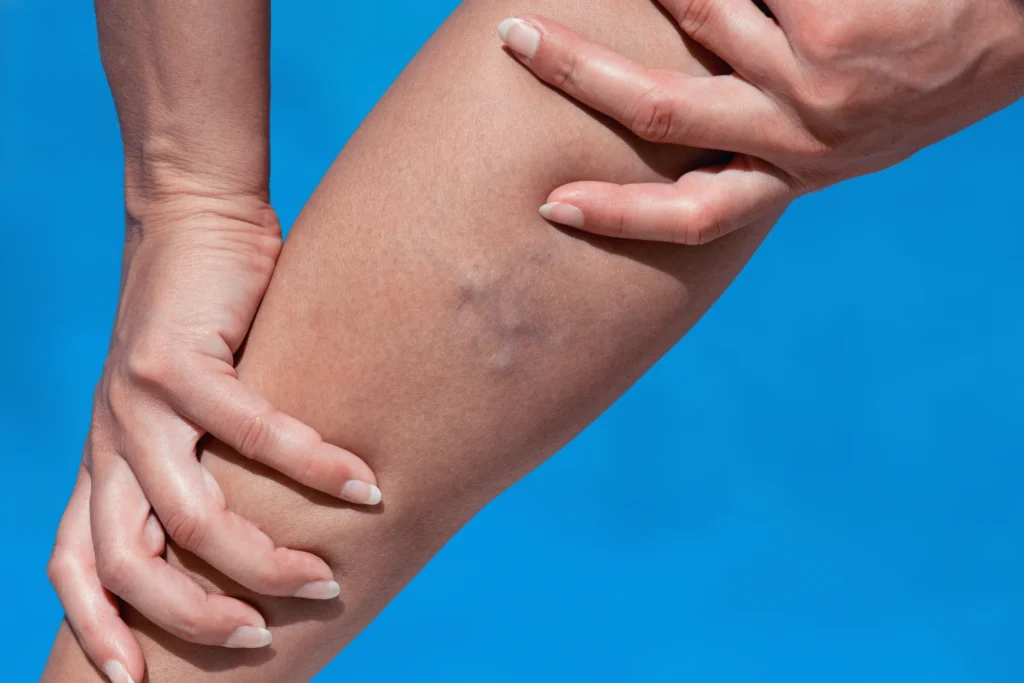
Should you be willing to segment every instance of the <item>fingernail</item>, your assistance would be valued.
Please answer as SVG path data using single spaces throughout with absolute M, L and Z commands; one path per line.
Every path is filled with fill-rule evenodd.
M 340 593 L 340 587 L 338 583 L 334 581 L 315 581 L 306 584 L 295 593 L 293 597 L 320 600 L 326 600 L 336 598 Z
M 103 672 L 112 683 L 135 683 L 129 675 L 123 665 L 119 662 L 115 660 L 110 660 L 103 665 Z
M 536 54 L 540 40 L 540 34 L 538 30 L 523 20 L 514 18 L 510 18 L 501 22 L 498 27 L 499 35 L 504 43 L 512 50 L 528 60 Z
M 575 228 L 582 228 L 584 224 L 584 214 L 579 208 L 570 204 L 559 202 L 553 202 L 542 205 L 539 210 L 543 218 L 556 223 Z
M 378 504 L 382 498 L 381 491 L 377 486 L 358 480 L 349 480 L 343 486 L 340 493 L 340 497 L 351 502 L 359 504 L 374 505 Z
M 235 631 L 225 642 L 225 647 L 232 648 L 258 648 L 268 646 L 272 641 L 272 636 L 269 630 L 263 628 L 248 626 L 242 626 Z

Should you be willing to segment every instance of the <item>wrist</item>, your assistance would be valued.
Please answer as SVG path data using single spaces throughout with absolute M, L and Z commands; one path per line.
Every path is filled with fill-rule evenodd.
M 124 196 L 128 237 L 155 232 L 203 230 L 205 226 L 223 226 L 225 222 L 280 233 L 277 218 L 269 203 L 269 154 L 258 152 L 265 144 L 244 144 L 232 140 L 230 150 L 212 146 L 205 150 L 199 150 L 171 135 L 149 135 L 144 141 L 125 147 Z M 232 152 L 236 149 L 244 150 L 240 155 Z
M 179 203 L 185 200 L 248 203 L 254 201 L 269 204 L 269 143 L 265 136 L 257 135 L 254 140 L 237 134 L 233 136 L 211 135 L 193 132 L 189 134 L 152 133 L 125 144 L 124 185 L 126 205 L 141 212 L 168 203 Z
M 207 242 L 219 234 L 229 234 L 233 240 L 242 242 L 252 239 L 263 241 L 269 238 L 280 247 L 281 227 L 276 213 L 270 205 L 265 191 L 239 189 L 222 182 L 211 182 L 204 178 L 175 174 L 162 175 L 158 182 L 149 180 L 141 191 L 130 191 L 126 183 L 125 202 L 126 242 L 126 256 L 130 256 L 143 240 L 155 247 L 165 243 L 186 244 Z

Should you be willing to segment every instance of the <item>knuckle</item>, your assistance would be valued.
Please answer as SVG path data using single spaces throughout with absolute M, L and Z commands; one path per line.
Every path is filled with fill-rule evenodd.
M 67 551 L 62 548 L 55 548 L 46 565 L 46 574 L 50 584 L 56 586 L 68 574 L 71 569 L 71 559 Z
M 857 24 L 846 17 L 834 12 L 819 12 L 805 25 L 814 28 L 795 34 L 801 52 L 813 63 L 821 66 L 836 64 L 853 49 L 857 46 L 859 30 Z
M 74 630 L 83 643 L 94 643 L 101 642 L 109 634 L 96 619 L 86 619 L 75 622 Z
M 701 34 L 708 25 L 717 9 L 717 0 L 689 0 L 684 2 L 678 12 L 677 20 L 684 32 L 695 38 Z
M 805 141 L 803 152 L 810 156 L 816 156 L 826 154 L 843 143 L 848 136 L 848 122 L 857 117 L 852 114 L 853 98 L 851 91 L 841 78 L 823 78 L 811 77 L 803 80 L 795 93 L 795 103 L 801 126 L 809 135 Z
M 201 511 L 187 508 L 181 508 L 172 512 L 167 518 L 164 524 L 165 530 L 172 540 L 180 547 L 196 554 L 201 549 L 208 534 L 209 522 L 205 513 Z
M 138 393 L 136 388 L 128 381 L 122 378 L 112 377 L 108 383 L 106 401 L 106 406 L 114 427 L 123 426 L 130 422 L 133 413 L 138 405 Z M 90 446 L 93 452 L 100 452 L 104 445 L 109 445 L 109 441 L 101 438 L 98 433 L 90 438 Z
M 629 223 L 628 218 L 628 212 L 626 208 L 620 206 L 614 208 L 609 215 L 608 230 L 609 237 L 620 238 L 627 237 Z
M 272 593 L 279 592 L 284 585 L 285 581 L 285 574 L 279 565 L 276 561 L 276 555 L 271 555 L 256 568 L 254 575 L 254 589 L 265 593 Z
M 249 413 L 241 418 L 235 431 L 235 444 L 240 453 L 249 457 L 258 457 L 267 452 L 270 448 L 273 437 L 273 431 L 274 415 L 269 411 Z
M 674 241 L 684 245 L 697 246 L 705 244 L 715 239 L 720 234 L 721 224 L 717 217 L 708 207 L 697 201 L 689 200 L 682 207 L 673 233 L 675 237 Z
M 318 462 L 317 454 L 316 450 L 310 449 L 303 449 L 298 456 L 300 460 L 298 470 L 300 472 L 298 481 L 306 486 L 317 482 Z
M 574 51 L 569 51 L 558 56 L 551 75 L 551 84 L 562 90 L 570 91 L 575 89 L 578 82 L 578 77 L 580 61 L 581 57 Z
M 628 106 L 624 118 L 625 123 L 634 134 L 643 139 L 653 143 L 664 143 L 682 134 L 682 122 L 685 118 L 680 110 L 680 103 L 676 102 L 672 92 L 665 83 L 655 83 L 649 87 Z
M 114 548 L 101 548 L 97 554 L 96 563 L 96 570 L 102 584 L 107 588 L 116 593 L 126 585 L 131 569 L 128 555 L 124 551 Z
M 177 631 L 177 635 L 184 640 L 191 642 L 195 642 L 201 640 L 204 633 L 209 630 L 200 605 L 189 604 L 179 612 L 173 616 L 173 628 Z
M 175 376 L 176 366 L 172 350 L 175 346 L 160 335 L 151 334 L 138 340 L 126 354 L 123 362 L 124 375 L 133 382 L 145 385 L 165 386 L 171 382 Z

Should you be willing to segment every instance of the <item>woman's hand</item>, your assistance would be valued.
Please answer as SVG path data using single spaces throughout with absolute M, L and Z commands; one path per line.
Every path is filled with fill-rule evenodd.
M 544 81 L 622 123 L 646 140 L 735 152 L 730 164 L 688 173 L 675 183 L 622 186 L 596 182 L 575 182 L 555 190 L 540 211 L 549 220 L 604 235 L 697 244 L 707 242 L 778 210 L 799 196 L 853 177 L 881 170 L 1015 102 L 1024 92 L 1024 12 L 1018 0 L 976 0 L 972 2 L 935 2 L 931 0 L 853 0 L 843 3 L 820 0 L 659 0 L 688 35 L 733 67 L 734 74 L 706 79 L 644 67 L 583 38 L 552 21 L 533 15 L 507 20 L 498 28 L 503 40 L 523 64 Z M 765 4 L 773 16 L 758 7 Z
M 205 192 L 164 198 L 147 204 L 129 224 L 120 302 L 110 349 L 95 396 L 92 421 L 78 482 L 59 528 L 49 573 L 71 625 L 90 658 L 115 682 L 143 679 L 143 653 L 118 613 L 114 594 L 130 604 L 153 623 L 187 641 L 229 647 L 262 647 L 271 641 L 262 616 L 248 604 L 226 596 L 211 595 L 164 561 L 165 535 L 236 582 L 260 594 L 318 599 L 336 598 L 340 589 L 326 563 L 312 554 L 281 548 L 252 524 L 229 511 L 219 486 L 197 459 L 196 443 L 207 432 L 245 455 L 279 471 L 302 484 L 357 504 L 377 504 L 381 496 L 370 468 L 352 453 L 324 442 L 313 429 L 281 413 L 236 378 L 233 363 L 270 280 L 282 244 L 275 212 L 262 199 Z

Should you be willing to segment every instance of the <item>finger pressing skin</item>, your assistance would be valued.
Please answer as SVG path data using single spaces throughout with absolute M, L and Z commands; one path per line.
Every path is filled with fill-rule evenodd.
M 358 456 L 344 449 L 325 442 L 316 431 L 299 421 L 280 412 L 254 390 L 238 380 L 230 367 L 212 368 L 184 375 L 203 379 L 171 388 L 173 406 L 189 419 L 241 454 L 279 471 L 301 484 L 356 504 L 374 505 L 380 502 L 381 494 L 372 471 Z
M 48 576 L 65 610 L 67 620 L 83 649 L 95 666 L 102 671 L 112 683 L 132 683 L 142 680 L 145 672 L 144 658 L 138 642 L 121 618 L 114 596 L 103 588 L 97 575 L 89 521 L 90 476 L 83 466 L 79 472 L 75 487 L 59 526 L 53 553 L 47 568 Z
M 793 185 L 783 173 L 759 160 L 748 157 L 737 157 L 728 165 L 697 170 L 687 174 L 674 184 L 655 184 L 619 185 L 595 182 L 577 182 L 556 189 L 541 210 L 542 216 L 554 222 L 606 236 L 668 242 L 690 245 L 704 244 L 752 223 L 757 219 L 782 210 L 796 195 Z
M 620 122 L 641 138 L 656 143 L 668 143 L 747 154 L 764 157 L 788 147 L 783 142 L 794 134 L 775 101 L 739 76 L 698 77 L 660 69 L 648 69 L 609 49 L 585 39 L 557 23 L 534 15 L 508 19 L 499 24 L 499 35 L 516 57 L 539 78 L 582 103 Z
M 171 566 L 161 557 L 162 543 L 155 543 L 148 502 L 126 463 L 119 458 L 106 462 L 94 462 L 94 483 L 91 501 L 91 526 L 95 544 L 98 574 L 103 584 L 159 627 L 184 640 L 201 644 L 249 648 L 269 645 L 271 638 L 264 619 L 254 608 L 239 600 L 225 596 L 207 594 L 199 585 Z
M 317 599 L 332 599 L 338 596 L 339 588 L 328 565 L 321 559 L 309 553 L 277 547 L 270 538 L 249 521 L 229 510 L 219 485 L 200 464 L 195 454 L 195 429 L 176 416 L 148 414 L 140 417 L 123 434 L 123 454 L 145 498 L 149 501 L 168 534 L 178 545 L 199 557 L 226 576 L 252 591 L 263 595 Z M 189 439 L 185 431 L 191 431 L 193 438 Z M 97 476 L 94 485 L 98 486 L 101 479 Z M 99 535 L 94 522 L 94 536 Z
M 658 0 L 671 13 L 685 33 L 722 59 L 744 77 L 758 83 L 764 78 L 777 79 L 789 70 L 794 55 L 782 30 L 752 0 Z

